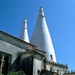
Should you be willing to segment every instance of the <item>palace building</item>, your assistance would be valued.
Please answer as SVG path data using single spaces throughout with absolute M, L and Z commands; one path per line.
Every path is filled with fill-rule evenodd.
M 20 37 L 18 38 L 15 37 L 2 31 L 0 31 L 0 72 L 6 75 L 11 71 L 18 71 L 22 69 L 25 73 L 27 75 L 48 75 L 52 74 L 50 75 L 55 74 L 53 75 L 58 74 L 56 75 L 60 74 L 59 75 L 67 74 L 68 72 L 68 66 L 66 65 L 60 64 L 57 62 L 55 53 L 51 38 L 50 32 L 49 32 L 46 21 L 43 8 L 41 7 L 40 7 L 38 15 L 37 20 L 32 36 L 30 42 L 29 40 L 27 26 L 27 19 L 24 19 L 23 21 L 23 25 L 21 30 Z

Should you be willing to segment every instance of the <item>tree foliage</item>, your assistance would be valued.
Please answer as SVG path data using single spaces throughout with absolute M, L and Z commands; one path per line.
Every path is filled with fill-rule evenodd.
M 17 72 L 10 72 L 6 75 L 26 75 L 23 71 L 19 71 Z M 1 74 L 0 72 L 0 75 L 4 75 L 5 74 Z

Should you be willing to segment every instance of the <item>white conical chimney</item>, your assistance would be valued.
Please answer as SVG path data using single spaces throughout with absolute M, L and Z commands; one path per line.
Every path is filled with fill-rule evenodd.
M 29 40 L 27 28 L 27 19 L 24 19 L 23 24 L 20 35 L 20 39 L 29 43 Z
M 36 25 L 33 32 L 31 39 L 31 43 L 37 46 L 37 48 L 46 52 L 46 55 L 47 59 L 52 61 L 56 62 L 56 58 L 53 46 L 50 34 L 49 33 L 49 32 L 46 21 L 44 16 L 44 12 L 42 7 L 40 7 L 39 14 L 37 20 Z

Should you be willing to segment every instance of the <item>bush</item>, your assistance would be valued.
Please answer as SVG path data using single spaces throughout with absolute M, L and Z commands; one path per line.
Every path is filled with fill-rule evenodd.
M 26 75 L 23 71 L 19 71 L 17 72 L 10 72 L 6 75 Z M 4 75 L 5 74 L 0 74 L 0 75 Z
M 26 75 L 23 71 L 19 71 L 17 72 L 11 72 L 7 75 Z

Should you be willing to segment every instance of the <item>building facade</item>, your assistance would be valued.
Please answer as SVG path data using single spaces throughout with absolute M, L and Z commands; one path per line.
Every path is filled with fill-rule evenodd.
M 48 30 L 47 24 L 45 19 L 44 12 L 42 7 L 40 7 L 39 12 L 38 18 L 36 24 L 35 29 L 34 29 L 30 43 L 29 42 L 28 34 L 27 29 L 27 20 L 25 19 L 24 18 L 22 30 L 21 31 L 20 38 L 17 38 L 2 31 L 0 31 L 0 72 L 6 75 L 7 75 L 8 72 L 13 71 L 18 71 L 22 69 L 25 73 L 27 75 L 46 75 L 55 74 L 53 75 L 57 74 L 62 75 L 66 73 L 68 73 L 68 69 L 67 65 L 64 65 L 57 63 L 55 54 L 54 49 L 51 38 L 50 34 Z

